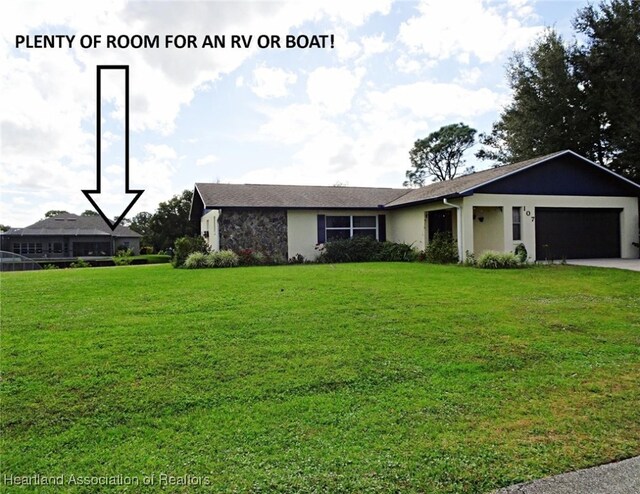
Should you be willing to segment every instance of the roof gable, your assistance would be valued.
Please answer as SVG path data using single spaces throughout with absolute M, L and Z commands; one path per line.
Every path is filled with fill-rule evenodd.
M 496 180 L 547 159 L 550 159 L 562 153 L 554 153 L 549 155 L 528 160 L 509 165 L 492 168 L 462 176 L 449 180 L 435 183 L 416 189 L 411 190 L 411 192 L 386 205 L 392 208 L 413 204 L 416 204 L 433 201 L 438 199 L 457 196 L 471 193 L 477 186 Z
M 572 152 L 568 152 L 536 164 L 536 166 L 527 167 L 509 175 L 474 188 L 474 192 L 504 194 L 543 195 L 618 196 L 634 196 L 640 194 L 640 187 L 613 173 L 609 170 L 587 160 Z
M 640 186 L 621 176 L 569 150 L 566 150 L 509 165 L 497 167 L 429 185 L 413 191 L 386 205 L 391 208 L 434 201 L 440 199 L 468 195 L 478 192 L 493 193 L 541 195 L 568 195 L 635 196 L 640 194 Z

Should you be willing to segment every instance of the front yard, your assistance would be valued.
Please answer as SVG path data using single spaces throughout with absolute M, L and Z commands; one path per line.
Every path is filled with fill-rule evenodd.
M 97 488 L 68 481 L 77 477 L 138 479 L 140 485 L 100 487 L 100 491 L 164 492 L 481 492 L 518 482 L 640 454 L 640 274 L 631 272 L 563 266 L 507 271 L 488 271 L 450 266 L 381 263 L 375 264 L 307 265 L 206 270 L 174 270 L 169 265 L 27 272 L 1 275 L 1 396 L 2 455 L 0 481 L 7 491 L 6 476 L 64 476 L 65 491 L 94 493 Z M 59 487 L 38 486 L 37 492 L 59 492 Z

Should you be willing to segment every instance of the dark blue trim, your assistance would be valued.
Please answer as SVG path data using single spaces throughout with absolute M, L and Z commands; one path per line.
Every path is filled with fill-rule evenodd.
M 574 156 L 568 155 L 555 158 L 499 179 L 494 182 L 475 188 L 474 193 L 514 194 L 519 195 L 558 195 L 581 196 L 638 196 L 638 190 L 631 184 Z
M 381 243 L 386 241 L 386 215 L 378 215 L 378 239 Z
M 325 227 L 326 223 L 326 215 L 317 215 L 317 244 L 321 244 L 325 243 L 326 239 L 326 231 Z

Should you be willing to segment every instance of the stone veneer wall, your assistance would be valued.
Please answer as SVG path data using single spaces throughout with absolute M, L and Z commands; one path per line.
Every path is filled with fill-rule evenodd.
M 288 253 L 287 222 L 287 212 L 283 209 L 259 209 L 223 209 L 218 220 L 220 250 L 230 249 L 236 251 L 244 249 L 256 250 L 270 257 L 286 261 Z

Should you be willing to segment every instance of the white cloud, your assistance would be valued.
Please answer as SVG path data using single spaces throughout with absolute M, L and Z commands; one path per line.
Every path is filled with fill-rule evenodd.
M 294 105 L 272 110 L 267 121 L 260 129 L 259 135 L 266 141 L 297 147 L 288 165 L 276 168 L 272 167 L 259 168 L 232 178 L 236 182 L 309 184 L 330 185 L 339 182 L 361 185 L 388 185 L 390 181 L 398 187 L 402 183 L 405 171 L 409 168 L 408 151 L 416 138 L 425 135 L 444 124 L 459 121 L 468 121 L 495 110 L 503 101 L 504 96 L 487 88 L 469 89 L 454 83 L 423 82 L 395 86 L 383 91 L 369 91 L 357 100 L 358 111 L 349 113 L 346 119 L 343 113 L 329 114 L 320 110 L 318 104 Z
M 472 90 L 464 88 L 456 84 L 428 82 L 424 81 L 395 87 L 385 92 L 371 92 L 368 98 L 372 113 L 390 116 L 405 114 L 421 119 L 442 120 L 446 118 L 468 118 L 492 111 L 499 107 L 502 96 L 486 88 Z
M 362 37 L 361 42 L 363 49 L 363 54 L 360 60 L 363 60 L 372 56 L 380 54 L 390 50 L 391 44 L 385 41 L 385 37 L 384 32 L 380 34 L 371 36 L 366 36 Z
M 201 166 L 205 166 L 213 164 L 219 160 L 219 158 L 212 154 L 210 154 L 196 160 L 196 166 L 201 167 Z
M 361 45 L 357 42 L 350 40 L 349 33 L 350 32 L 346 29 L 339 28 L 334 30 L 335 41 L 334 43 L 335 49 L 339 59 L 342 62 L 356 58 L 362 51 Z
M 161 201 L 165 201 L 176 193 L 172 179 L 180 170 L 180 163 L 176 151 L 170 146 L 162 144 L 159 145 L 146 145 L 144 155 L 140 158 L 130 158 L 130 181 L 132 189 L 144 189 L 145 191 L 140 198 L 130 216 L 140 211 L 153 212 Z
M 343 21 L 356 26 L 362 25 L 366 21 L 368 17 L 374 13 L 388 14 L 391 8 L 392 0 L 378 0 L 356 1 L 349 2 L 342 0 L 325 0 L 320 3 L 322 10 L 329 18 L 332 22 Z
M 433 60 L 425 60 L 423 59 L 419 61 L 415 56 L 410 57 L 406 54 L 401 54 L 398 58 L 395 63 L 396 68 L 401 72 L 407 74 L 417 74 L 424 70 L 432 68 L 436 66 L 437 62 Z
M 457 77 L 454 82 L 464 85 L 474 85 L 478 82 L 482 75 L 482 70 L 478 67 L 473 67 L 471 68 L 466 68 L 462 69 Z
M 289 145 L 300 143 L 325 127 L 333 124 L 325 120 L 317 107 L 309 104 L 294 104 L 279 108 L 275 108 L 261 109 L 267 118 L 267 121 L 259 127 L 258 134 L 264 141 L 274 141 L 280 144 Z
M 311 104 L 315 106 L 328 114 L 334 115 L 346 112 L 351 107 L 351 103 L 364 75 L 364 69 L 360 68 L 353 71 L 346 68 L 321 67 L 314 70 L 309 76 L 307 83 L 307 93 Z
M 491 62 L 507 51 L 524 48 L 542 31 L 543 26 L 528 26 L 523 23 L 529 20 L 531 12 L 528 2 L 523 0 L 506 4 L 498 4 L 480 0 L 461 0 L 454 2 L 445 2 L 437 0 L 423 0 L 418 7 L 419 15 L 408 20 L 400 26 L 398 38 L 414 52 L 423 53 L 434 59 L 443 60 L 455 57 L 468 63 L 470 55 L 476 56 L 480 62 Z
M 276 98 L 286 96 L 288 92 L 288 86 L 295 83 L 297 79 L 296 74 L 279 68 L 273 68 L 265 66 L 260 66 L 253 70 L 253 79 L 251 87 L 252 92 L 261 98 Z

